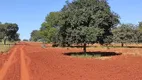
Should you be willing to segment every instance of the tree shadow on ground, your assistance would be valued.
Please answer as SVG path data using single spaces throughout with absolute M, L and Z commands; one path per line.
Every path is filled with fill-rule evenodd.
M 87 53 L 81 52 L 76 52 L 64 53 L 64 55 L 71 56 L 83 56 L 87 55 L 88 56 L 93 56 L 91 57 L 96 56 L 103 57 L 116 56 L 122 55 L 122 53 L 110 52 L 102 52 L 99 51 L 95 52 L 85 52 Z
M 99 47 L 103 47 L 116 48 L 142 48 L 142 46 L 122 46 L 124 47 L 120 46 L 101 46 Z M 83 48 L 83 46 L 69 46 L 72 48 Z M 92 47 L 97 48 L 99 46 L 85 46 L 88 48 Z
M 70 46 L 70 48 L 83 48 L 83 46 Z M 96 46 L 86 46 L 86 48 L 94 47 L 98 47 Z
M 120 47 L 122 46 L 110 46 L 111 49 L 111 47 L 114 48 L 142 48 L 142 46 L 126 46 Z
M 142 48 L 142 46 L 126 46 L 126 48 Z

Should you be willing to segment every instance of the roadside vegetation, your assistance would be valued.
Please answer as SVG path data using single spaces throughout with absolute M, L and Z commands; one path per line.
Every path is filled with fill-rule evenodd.
M 14 45 L 3 45 L 1 42 L 0 45 L 0 54 L 4 53 L 8 51 L 9 51 L 9 49 Z
M 6 52 L 18 41 L 20 41 L 19 35 L 21 34 L 17 33 L 17 32 L 19 29 L 18 25 L 15 23 L 4 23 L 4 24 L 0 22 L 0 53 Z

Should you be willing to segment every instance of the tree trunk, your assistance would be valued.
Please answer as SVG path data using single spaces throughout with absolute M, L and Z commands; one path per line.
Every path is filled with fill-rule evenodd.
M 124 43 L 121 43 L 121 47 L 124 47 Z
M 86 43 L 84 43 L 83 50 L 85 54 L 86 52 Z
M 6 39 L 4 39 L 4 45 L 6 45 Z

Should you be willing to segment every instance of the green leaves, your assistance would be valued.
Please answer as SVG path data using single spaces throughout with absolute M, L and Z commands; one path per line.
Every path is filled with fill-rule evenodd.
M 17 32 L 19 29 L 18 25 L 15 23 L 8 23 L 2 24 L 1 22 L 0 27 L 0 39 L 4 39 L 5 42 L 7 38 L 8 40 L 12 41 L 19 40 L 19 34 Z
M 40 34 L 40 31 L 38 30 L 34 30 L 31 32 L 31 36 L 30 41 L 36 41 L 34 42 L 39 41 L 40 41 L 41 37 L 42 38 Z
M 119 22 L 118 17 L 119 19 L 118 15 L 117 15 L 112 12 L 111 11 L 109 6 L 107 2 L 103 0 L 76 0 L 71 3 L 67 3 L 62 10 L 61 13 L 62 14 L 61 17 L 62 24 L 60 25 L 61 27 L 59 33 L 62 38 L 63 43 L 77 44 L 88 43 L 88 44 L 98 42 L 104 43 L 105 42 L 104 40 L 107 36 L 111 35 L 111 28 L 118 24 Z
M 142 22 L 139 22 L 138 30 L 139 29 L 142 33 Z
M 59 18 L 60 12 L 51 12 L 50 14 L 46 16 L 45 22 L 42 23 L 40 30 L 40 34 L 41 36 L 44 41 L 49 43 L 53 41 L 53 38 L 55 35 L 59 26 L 59 20 L 60 16 Z
M 9 23 L 4 25 L 8 26 L 7 27 L 6 32 L 7 37 L 8 35 L 9 40 L 15 39 L 14 38 L 16 34 L 19 29 L 18 25 L 16 24 Z
M 142 33 L 139 31 L 141 30 L 137 30 L 140 28 L 136 28 L 138 27 L 132 24 L 121 24 L 121 25 L 112 30 L 113 34 L 113 42 L 120 43 L 137 43 L 141 42 L 142 38 L 141 39 Z

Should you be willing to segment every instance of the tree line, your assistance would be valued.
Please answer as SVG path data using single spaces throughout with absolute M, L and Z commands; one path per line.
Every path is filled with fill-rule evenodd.
M 122 48 L 124 45 L 124 44 L 129 43 L 129 44 L 132 43 L 142 43 L 142 22 L 139 22 L 139 25 L 129 24 L 131 23 L 127 24 L 122 24 L 117 27 L 116 26 L 113 30 L 112 28 L 113 37 L 110 39 L 114 40 L 111 42 L 120 43 L 121 43 Z
M 19 28 L 18 25 L 15 23 L 1 23 L 0 21 L 0 41 L 1 43 L 3 41 L 5 45 L 7 41 L 19 41 L 20 40 L 19 36 L 20 34 L 16 32 L 20 29 Z
M 118 43 L 122 43 L 122 47 L 125 43 L 138 43 L 142 42 L 142 36 L 141 38 L 142 32 L 142 23 L 141 21 L 139 25 L 127 24 L 120 24 L 120 20 L 119 22 L 120 17 L 118 14 L 112 11 L 107 1 L 108 0 L 73 0 L 72 2 L 66 1 L 66 4 L 60 11 L 56 12 L 51 12 L 46 16 L 45 20 L 42 24 L 40 30 L 36 30 L 32 31 L 30 40 L 33 41 L 40 41 L 49 43 L 53 43 L 53 46 L 70 46 L 73 44 L 82 45 L 83 47 L 83 51 L 86 52 L 86 46 L 87 44 L 91 44 L 98 43 L 102 45 L 105 44 L 109 44 L 113 42 Z

